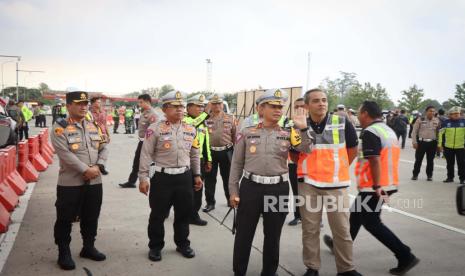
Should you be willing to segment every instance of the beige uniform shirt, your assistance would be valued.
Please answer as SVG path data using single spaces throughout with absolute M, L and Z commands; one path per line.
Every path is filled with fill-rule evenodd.
M 152 108 L 143 111 L 139 120 L 138 131 L 138 135 L 140 139 L 143 139 L 145 137 L 146 131 L 150 125 L 151 124 L 156 122 L 158 118 L 157 117 L 154 109 Z
M 58 156 L 60 163 L 60 167 L 58 181 L 58 186 L 80 186 L 86 184 L 98 184 L 102 183 L 101 175 L 85 183 L 83 176 L 84 172 L 91 166 L 98 164 L 105 165 L 108 154 L 108 150 L 105 143 L 102 143 L 103 139 L 99 134 L 96 125 L 92 122 L 85 120 L 81 122 L 75 122 L 68 118 L 68 126 L 64 128 L 56 122 L 53 126 L 53 130 L 50 135 L 52 143 Z
M 199 145 L 196 136 L 196 128 L 183 122 L 178 124 L 172 124 L 165 120 L 162 120 L 150 126 L 147 131 L 141 152 L 139 170 L 139 175 L 140 181 L 148 180 L 150 164 L 154 162 L 156 166 L 167 168 L 180 167 L 188 167 L 192 169 L 194 175 L 200 175 L 200 162 Z
M 217 116 L 213 117 L 209 117 L 205 122 L 205 123 L 208 128 L 210 136 L 210 146 L 215 147 L 220 147 L 229 145 L 233 144 L 236 134 L 236 124 L 234 116 L 223 112 L 222 112 Z
M 301 133 L 299 130 L 290 130 L 284 129 L 278 126 L 273 129 L 266 129 L 259 126 L 252 126 L 243 129 L 237 136 L 233 155 L 229 181 L 229 188 L 230 194 L 239 194 L 239 182 L 243 174 L 243 170 L 257 175 L 266 176 L 276 176 L 288 173 L 288 156 L 291 146 L 296 150 L 301 151 L 306 153 L 310 153 L 313 139 L 309 135 L 307 131 Z
M 437 140 L 438 138 L 438 132 L 440 128 L 440 122 L 438 118 L 434 117 L 430 120 L 425 117 L 422 117 L 417 119 L 413 127 L 412 134 L 412 143 L 416 145 L 417 141 L 416 137 L 418 136 L 419 139 L 426 139 Z

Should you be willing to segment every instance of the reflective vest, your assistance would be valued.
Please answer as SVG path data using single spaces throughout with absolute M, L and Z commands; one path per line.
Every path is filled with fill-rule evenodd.
M 126 109 L 125 113 L 125 117 L 128 118 L 132 117 L 134 112 L 133 111 L 132 109 Z
M 465 119 L 452 120 L 448 119 L 442 125 L 438 136 L 439 138 L 438 145 L 442 146 L 443 144 L 446 148 L 455 149 L 463 149 L 465 145 Z
M 66 106 L 62 106 L 60 110 L 60 112 L 63 116 L 64 115 L 67 113 L 67 109 Z
M 212 162 L 212 158 L 211 153 L 209 135 L 208 129 L 204 123 L 204 121 L 208 115 L 207 113 L 202 113 L 202 114 L 195 118 L 193 118 L 189 116 L 184 117 L 183 121 L 196 127 L 197 133 L 197 137 L 199 144 L 200 158 L 203 158 L 204 143 L 205 144 L 207 152 L 207 160 L 208 162 Z
M 33 113 L 27 106 L 23 105 L 21 109 L 21 113 L 22 112 L 26 122 L 30 121 L 32 118 L 33 117 Z
M 310 126 L 309 128 L 310 134 L 314 137 L 315 141 L 314 148 L 310 154 L 300 153 L 298 164 L 298 176 L 304 178 L 305 183 L 321 188 L 346 187 L 350 185 L 349 164 L 345 138 L 345 117 L 336 115 L 329 115 L 325 127 L 321 134 L 317 134 Z
M 112 117 L 115 118 L 119 117 L 119 116 L 115 109 L 111 112 Z
M 392 129 L 383 122 L 377 122 L 362 130 L 370 132 L 379 137 L 381 144 L 380 162 L 381 164 L 380 173 L 381 173 L 378 185 L 382 187 L 386 191 L 391 191 L 396 190 L 399 183 L 398 176 L 398 167 L 400 156 L 400 149 L 396 134 Z M 357 180 L 359 192 L 374 192 L 372 187 L 374 183 L 370 167 L 369 160 L 364 158 L 362 149 L 360 150 L 355 169 L 355 173 Z

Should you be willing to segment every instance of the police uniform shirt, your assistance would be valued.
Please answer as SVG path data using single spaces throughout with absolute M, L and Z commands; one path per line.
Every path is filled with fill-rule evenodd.
M 84 172 L 91 166 L 100 164 L 104 166 L 108 155 L 108 150 L 102 138 L 99 134 L 95 124 L 84 119 L 81 123 L 68 119 L 68 125 L 64 127 L 57 123 L 54 124 L 53 129 L 50 135 L 52 143 L 60 160 L 60 167 L 58 181 L 58 186 L 80 186 L 85 184 L 83 177 Z M 98 184 L 102 183 L 101 174 L 99 176 L 89 181 L 89 184 Z
M 346 148 L 352 148 L 357 146 L 358 144 L 358 140 L 357 133 L 355 128 L 350 121 L 346 119 L 345 122 L 345 134 Z M 321 134 L 325 128 L 328 118 L 329 115 L 327 114 L 324 119 L 320 123 L 316 123 L 312 121 L 310 117 L 307 119 L 307 123 L 317 134 Z
M 141 181 L 149 179 L 149 170 L 152 160 L 156 166 L 165 168 L 180 167 L 190 167 L 195 175 L 200 175 L 200 168 L 199 147 L 196 135 L 196 130 L 193 126 L 183 122 L 176 124 L 172 124 L 164 119 L 149 126 L 147 130 L 141 152 L 139 171 L 139 177 Z
M 422 139 L 437 140 L 438 136 L 437 137 L 440 126 L 440 122 L 439 119 L 434 117 L 430 120 L 425 117 L 417 120 L 416 121 L 413 127 L 412 134 L 413 141 L 412 139 L 412 141 L 415 145 L 417 142 L 417 136 L 420 140 Z
M 143 111 L 141 116 L 139 120 L 138 134 L 139 138 L 143 139 L 145 137 L 146 131 L 150 125 L 151 124 L 156 122 L 157 118 L 157 116 L 154 109 L 153 108 L 149 108 L 149 109 Z
M 311 152 L 312 138 L 308 136 L 307 130 L 301 134 L 299 130 L 287 130 L 278 126 L 273 129 L 268 129 L 264 128 L 260 125 L 243 129 L 237 136 L 236 141 L 231 168 L 229 183 L 229 188 L 230 194 L 238 194 L 239 190 L 239 182 L 244 170 L 257 175 L 266 176 L 276 176 L 288 173 L 288 166 L 287 164 L 289 151 L 292 145 L 296 150 L 308 153 Z
M 234 137 L 236 136 L 236 125 L 234 117 L 232 115 L 222 112 L 217 116 L 213 117 L 209 117 L 205 122 L 210 134 L 210 145 L 213 147 L 220 147 L 230 145 L 232 145 L 234 141 Z

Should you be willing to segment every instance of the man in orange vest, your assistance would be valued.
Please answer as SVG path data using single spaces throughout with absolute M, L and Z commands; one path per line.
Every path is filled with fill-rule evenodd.
M 373 101 L 364 101 L 359 110 L 358 117 L 363 130 L 361 134 L 361 146 L 355 172 L 357 179 L 359 193 L 351 209 L 350 222 L 350 230 L 352 239 L 355 239 L 362 225 L 377 239 L 392 251 L 398 260 L 398 266 L 390 270 L 390 273 L 394 275 L 403 275 L 417 264 L 419 261 L 411 252 L 410 248 L 401 242 L 397 236 L 388 228 L 382 223 L 380 217 L 382 204 L 388 201 L 388 197 L 397 191 L 398 183 L 398 166 L 400 155 L 400 149 L 396 134 L 393 130 L 382 121 L 382 112 L 377 103 Z M 332 243 L 329 237 L 325 237 L 325 242 L 332 250 Z
M 304 96 L 305 103 L 310 115 L 307 121 L 308 130 L 315 141 L 314 148 L 310 154 L 303 154 L 299 156 L 297 172 L 300 179 L 298 186 L 299 195 L 305 199 L 305 205 L 300 207 L 302 223 L 303 259 L 307 269 L 305 276 L 317 276 L 321 265 L 320 256 L 320 225 L 322 218 L 322 201 L 331 200 L 333 205 L 345 207 L 334 210 L 329 209 L 329 203 L 325 204 L 327 211 L 329 225 L 334 237 L 336 263 L 338 275 L 348 276 L 353 275 L 362 275 L 356 271 L 352 259 L 353 244 L 349 230 L 349 201 L 347 188 L 350 184 L 349 166 L 356 156 L 357 152 L 358 139 L 354 126 L 343 116 L 328 114 L 328 106 L 327 95 L 322 89 L 313 89 L 306 92 Z

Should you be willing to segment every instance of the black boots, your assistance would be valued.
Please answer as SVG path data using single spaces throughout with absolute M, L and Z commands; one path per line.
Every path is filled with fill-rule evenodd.
M 69 245 L 60 245 L 58 249 L 59 249 L 59 253 L 58 260 L 57 262 L 60 268 L 64 270 L 71 270 L 75 269 L 75 264 L 71 256 Z
M 96 261 L 104 261 L 106 258 L 106 256 L 102 253 L 97 250 L 94 245 L 94 241 L 84 241 L 84 245 L 80 253 L 80 257 L 90 259 Z

